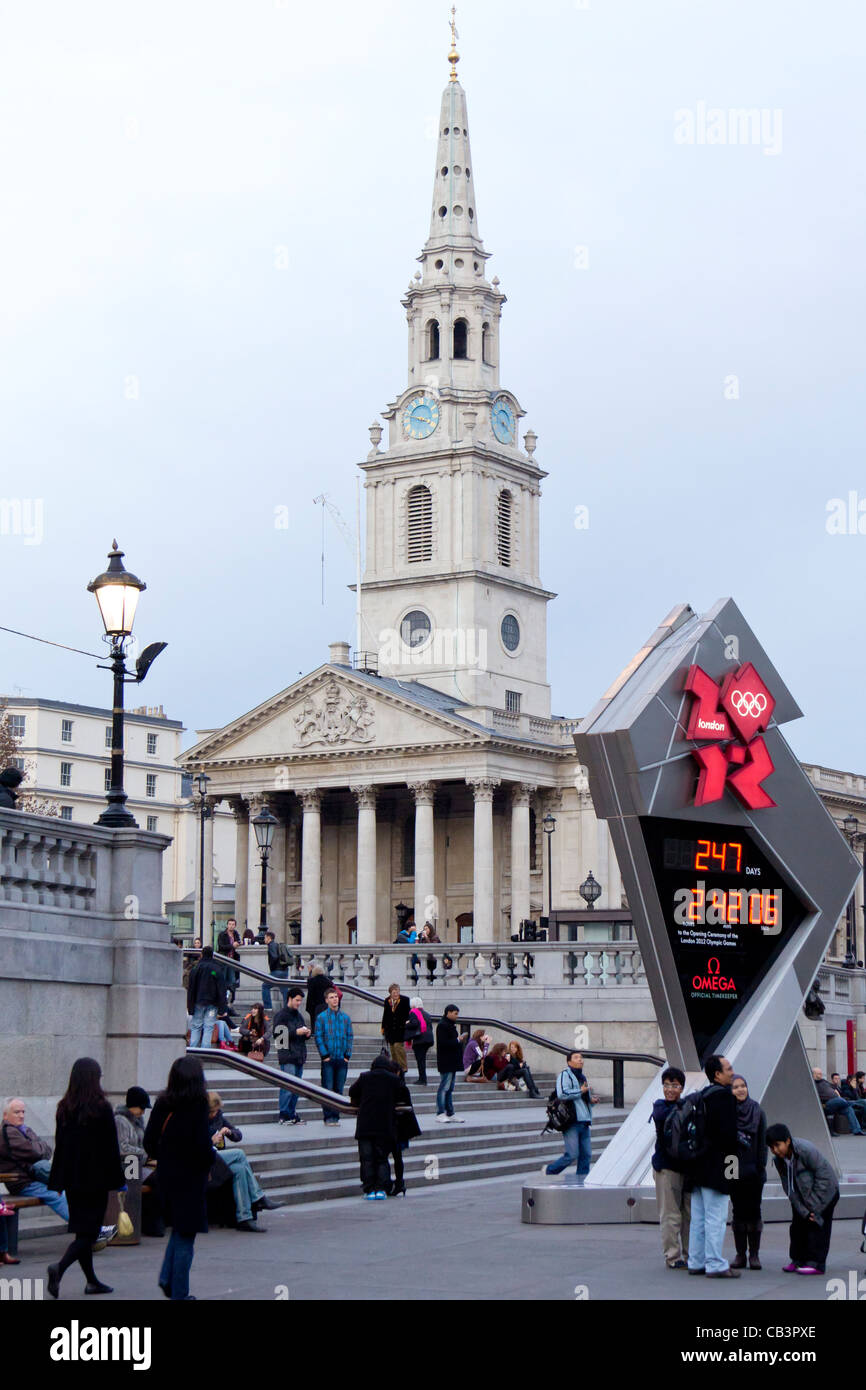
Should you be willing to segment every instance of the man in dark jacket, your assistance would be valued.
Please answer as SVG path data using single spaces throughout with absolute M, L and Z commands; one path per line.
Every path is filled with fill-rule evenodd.
M 268 968 L 272 978 L 288 980 L 290 956 L 285 945 L 277 942 L 275 932 L 268 930 L 265 934 L 265 942 L 267 949 Z M 262 984 L 262 1001 L 266 1010 L 270 1011 L 272 1007 L 272 992 L 270 984 Z M 284 988 L 280 991 L 282 995 L 284 1008 L 288 998 L 288 990 Z
M 365 1198 L 369 1200 L 384 1200 L 392 1186 L 389 1165 L 389 1155 L 397 1143 L 396 1106 L 400 1104 L 411 1105 L 411 1097 L 402 1077 L 397 1075 L 392 1062 L 381 1054 L 373 1062 L 370 1070 L 363 1073 L 352 1084 L 349 1090 L 349 1098 L 358 1108 L 355 1136 L 358 1142 L 361 1177 Z
M 863 1131 L 853 1107 L 849 1101 L 844 1099 L 832 1084 L 823 1077 L 823 1071 L 819 1068 L 813 1068 L 813 1075 L 819 1099 L 827 1117 L 831 1118 L 838 1113 L 845 1114 L 852 1134 L 857 1135 L 862 1135 Z
M 664 1139 L 664 1126 L 668 1117 L 681 1103 L 686 1076 L 679 1068 L 669 1067 L 662 1072 L 663 1097 L 653 1102 L 652 1117 L 656 1130 L 656 1144 L 652 1159 L 652 1165 L 656 1191 L 658 1213 L 665 1261 L 668 1269 L 686 1269 L 689 1245 L 691 1193 L 681 1162 L 667 1150 Z
M 24 1122 L 26 1108 L 23 1100 L 14 1096 L 7 1102 L 0 1126 L 0 1173 L 11 1176 L 5 1181 L 10 1195 L 37 1198 L 52 1209 L 64 1223 L 69 1221 L 68 1204 L 65 1195 L 47 1186 L 50 1175 L 52 1150 L 51 1145 L 36 1135 Z
M 315 1023 L 317 1015 L 325 1008 L 325 995 L 333 986 L 333 982 L 320 965 L 314 965 L 310 969 L 306 993 L 306 1004 L 311 1030 L 315 1031 Z
M 833 1213 L 840 1196 L 836 1173 L 830 1163 L 810 1141 L 792 1136 L 784 1124 L 774 1124 L 767 1129 L 766 1141 L 774 1156 L 774 1161 L 783 1189 L 791 1202 L 792 1218 L 790 1226 L 789 1263 L 783 1267 L 784 1272 L 794 1272 L 805 1275 L 824 1274 L 830 1244 Z
M 381 1028 L 382 1035 L 389 1046 L 391 1058 L 399 1067 L 404 1076 L 408 1070 L 408 1066 L 405 1047 L 405 1031 L 410 1009 L 409 999 L 401 995 L 400 986 L 395 983 L 389 986 L 387 999 L 384 1004 Z
M 701 1093 L 705 1120 L 703 1149 L 691 1166 L 689 1175 L 693 1182 L 688 1263 L 690 1274 L 718 1278 L 738 1278 L 740 1271 L 732 1270 L 722 1254 L 731 1182 L 736 1175 L 738 1147 L 736 1100 L 731 1089 L 734 1074 L 730 1061 L 714 1054 L 706 1061 L 705 1070 L 709 1084 Z
M 445 1007 L 443 1019 L 437 1026 L 436 1035 L 437 1068 L 441 1077 L 437 1095 L 437 1123 L 465 1123 L 454 1114 L 453 1093 L 457 1073 L 462 1070 L 463 1051 L 456 1026 L 459 1009 L 457 1005 L 449 1005 Z
M 16 808 L 17 794 L 16 790 L 24 779 L 24 773 L 16 767 L 8 767 L 0 775 L 0 808 Z
M 204 946 L 202 950 L 200 959 L 190 972 L 187 994 L 187 1010 L 191 1018 L 190 1047 L 210 1047 L 214 1025 L 218 1014 L 225 1014 L 228 1008 L 222 972 L 214 961 L 212 946 Z
M 280 1068 L 284 1073 L 301 1078 L 307 1054 L 306 1040 L 312 1032 L 306 1024 L 301 1010 L 303 991 L 297 987 L 289 987 L 287 1004 L 274 1016 L 273 1034 Z M 279 1096 L 279 1123 L 296 1125 L 305 1123 L 296 1113 L 298 1094 L 281 1088 Z

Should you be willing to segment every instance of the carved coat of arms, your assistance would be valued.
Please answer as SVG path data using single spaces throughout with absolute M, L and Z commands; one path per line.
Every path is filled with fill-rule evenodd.
M 304 701 L 301 711 L 294 718 L 298 745 L 303 747 L 321 743 L 332 745 L 349 742 L 368 743 L 374 738 L 374 712 L 365 696 L 357 692 L 347 696 L 337 682 L 332 679 L 327 682 L 322 699 L 317 704 L 309 695 Z

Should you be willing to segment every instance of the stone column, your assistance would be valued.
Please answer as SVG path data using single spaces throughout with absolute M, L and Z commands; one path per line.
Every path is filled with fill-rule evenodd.
M 434 824 L 433 804 L 436 785 L 432 780 L 408 784 L 415 799 L 415 839 L 414 910 L 416 926 L 419 931 L 427 919 L 435 924 L 434 919 L 438 914 L 435 891 Z
M 216 944 L 216 934 L 212 928 L 214 909 L 214 860 L 213 851 L 215 810 L 220 798 L 208 795 L 206 802 L 208 814 L 204 822 L 204 922 L 205 939 L 202 944 Z
M 357 945 L 370 945 L 376 942 L 376 871 L 377 865 L 376 842 L 376 788 L 370 784 L 352 788 L 358 804 L 356 898 Z
M 536 788 L 532 785 L 518 782 L 512 789 L 511 842 L 511 935 L 518 935 L 521 921 L 530 917 L 530 845 L 529 840 L 530 818 L 530 799 Z
M 236 826 L 235 887 L 234 914 L 237 920 L 240 934 L 242 935 L 247 922 L 248 872 L 249 850 L 249 811 L 247 803 L 242 799 L 234 799 L 231 804 Z
M 271 802 L 269 808 L 277 817 L 279 824 L 275 832 L 268 865 L 268 888 L 267 919 L 269 928 L 274 931 L 278 942 L 286 941 L 286 890 L 288 850 L 286 816 Z
M 321 791 L 318 787 L 297 792 L 303 808 L 302 855 L 302 901 L 301 916 L 302 946 L 319 945 L 319 918 L 321 910 Z
M 467 784 L 473 788 L 474 802 L 474 859 L 473 882 L 473 938 L 476 943 L 490 943 L 493 939 L 493 825 L 492 804 L 495 787 L 499 785 L 499 779 L 483 778 L 467 778 Z

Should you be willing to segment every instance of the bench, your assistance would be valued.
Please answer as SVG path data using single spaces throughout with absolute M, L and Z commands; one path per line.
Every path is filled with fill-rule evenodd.
M 38 1197 L 12 1196 L 3 1194 L 2 1200 L 7 1206 L 13 1209 L 12 1215 L 6 1218 L 7 1222 L 8 1253 L 12 1255 L 17 1255 L 18 1249 L 18 1214 L 21 1208 L 37 1207 L 42 1203 Z M 0 1181 L 7 1182 L 16 1180 L 13 1175 L 0 1174 Z

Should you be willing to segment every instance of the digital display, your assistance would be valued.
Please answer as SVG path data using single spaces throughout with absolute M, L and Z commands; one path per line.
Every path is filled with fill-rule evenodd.
M 719 1040 L 763 978 L 785 942 L 804 919 L 808 910 L 786 878 L 770 863 L 747 829 L 645 817 L 640 822 L 697 1050 L 702 1060 L 713 1052 Z

